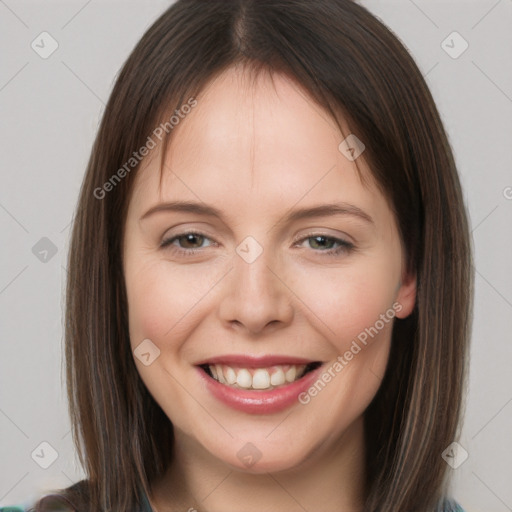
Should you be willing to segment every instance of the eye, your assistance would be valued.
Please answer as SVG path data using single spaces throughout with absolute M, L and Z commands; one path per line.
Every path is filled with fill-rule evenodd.
M 204 241 L 212 240 L 202 233 L 194 232 L 186 232 L 169 238 L 162 241 L 160 245 L 161 248 L 168 248 L 179 255 L 190 256 L 202 251 L 202 249 L 211 245 L 215 245 L 215 242 L 203 246 Z M 335 256 L 343 253 L 347 253 L 355 249 L 354 244 L 342 239 L 322 234 L 311 234 L 297 241 L 296 244 L 308 242 L 310 247 L 316 252 L 322 253 L 326 256 Z
M 173 252 L 185 255 L 190 255 L 200 251 L 203 248 L 198 246 L 202 246 L 203 241 L 211 239 L 200 233 L 192 232 L 186 232 L 164 240 L 161 242 L 160 247 L 163 248 L 170 247 Z M 173 242 L 178 242 L 178 245 L 177 245 Z
M 301 238 L 298 242 L 304 242 L 313 241 L 309 244 L 312 249 L 318 249 L 314 252 L 320 252 L 325 253 L 326 256 L 330 255 L 334 256 L 343 253 L 347 253 L 355 249 L 354 244 L 345 240 L 322 234 L 311 234 L 306 237 Z M 338 244 L 338 247 L 332 247 Z

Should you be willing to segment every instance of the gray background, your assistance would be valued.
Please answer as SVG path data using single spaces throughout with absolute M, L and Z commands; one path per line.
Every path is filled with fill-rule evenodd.
M 83 477 L 71 440 L 63 382 L 62 349 L 62 313 L 69 226 L 91 146 L 106 101 L 119 68 L 146 29 L 167 8 L 167 1 L 101 1 L 31 2 L 0 0 L 0 35 L 2 54 L 0 73 L 1 164 L 0 219 L 3 246 L 0 273 L 1 340 L 0 373 L 0 505 L 29 504 L 34 497 L 54 486 L 67 486 Z M 470 456 L 453 472 L 453 494 L 467 511 L 512 512 L 512 373 L 509 366 L 512 360 L 512 226 L 512 67 L 512 0 L 432 2 L 406 0 L 364 2 L 407 45 L 428 81 L 442 116 L 455 152 L 471 220 L 476 260 L 476 302 L 471 354 L 471 377 L 464 428 L 460 443 Z M 51 40 L 38 37 L 45 30 L 58 42 L 58 49 L 45 60 L 30 47 L 34 39 L 40 52 L 50 49 Z M 469 45 L 465 52 L 453 59 L 463 48 L 463 41 L 451 32 L 457 31 Z M 44 442 L 49 443 L 58 456 L 46 470 L 54 453 Z

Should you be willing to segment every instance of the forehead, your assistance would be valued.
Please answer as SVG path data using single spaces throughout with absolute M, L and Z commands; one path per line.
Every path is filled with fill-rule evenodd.
M 197 98 L 197 105 L 172 132 L 164 163 L 162 185 L 160 189 L 159 158 L 151 158 L 144 162 L 137 175 L 134 201 L 152 205 L 156 200 L 187 198 L 209 202 L 230 200 L 241 212 L 244 206 L 261 204 L 262 201 L 283 206 L 307 196 L 312 201 L 333 201 L 350 198 L 363 200 L 364 196 L 373 196 L 376 191 L 362 185 L 358 169 L 371 176 L 362 159 L 352 163 L 337 149 L 344 137 L 335 122 L 296 82 L 284 75 L 262 73 L 254 79 L 240 69 L 231 68 L 209 83 Z M 343 130 L 347 136 L 350 130 L 342 120 Z
M 319 161 L 320 154 L 324 154 L 326 160 L 336 154 L 339 136 L 333 120 L 294 82 L 284 75 L 262 73 L 254 80 L 238 68 L 231 68 L 210 83 L 198 98 L 198 104 L 190 119 L 186 119 L 170 146 L 169 156 L 173 161 L 198 160 L 206 153 L 217 162 L 224 160 L 227 165 L 235 161 L 246 170 L 260 170 L 280 164 L 284 169 L 298 160 Z M 279 157 L 285 161 L 278 162 Z

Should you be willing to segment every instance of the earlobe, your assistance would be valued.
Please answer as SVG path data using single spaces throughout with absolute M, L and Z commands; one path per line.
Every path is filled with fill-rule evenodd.
M 396 301 L 400 304 L 401 308 L 396 310 L 396 317 L 401 319 L 405 318 L 411 314 L 415 306 L 417 285 L 416 275 L 410 275 L 400 281 L 397 291 Z

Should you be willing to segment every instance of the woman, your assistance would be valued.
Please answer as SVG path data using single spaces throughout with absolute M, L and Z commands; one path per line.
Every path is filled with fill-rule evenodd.
M 151 511 L 193 510 L 215 512 L 273 510 L 420 512 L 462 510 L 448 495 L 449 470 L 441 454 L 458 437 L 466 377 L 466 358 L 472 307 L 472 271 L 468 224 L 453 156 L 435 104 L 418 68 L 397 38 L 364 8 L 349 0 L 211 1 L 178 0 L 153 24 L 133 51 L 119 75 L 104 114 L 80 194 L 69 255 L 66 319 L 67 384 L 74 438 L 87 478 L 36 503 L 35 510 L 80 510 Z

